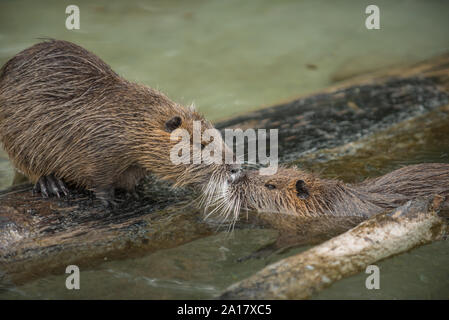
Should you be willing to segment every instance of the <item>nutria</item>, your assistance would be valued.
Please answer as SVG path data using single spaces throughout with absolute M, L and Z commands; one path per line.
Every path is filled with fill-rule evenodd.
M 215 199 L 217 207 L 225 209 L 220 211 L 224 219 L 229 218 L 229 212 L 226 208 L 233 208 L 233 218 L 237 217 L 239 208 L 247 212 L 246 218 L 252 223 L 263 225 L 280 231 L 276 242 L 266 246 L 252 254 L 239 260 L 264 256 L 278 250 L 303 245 L 320 243 L 346 231 L 375 214 L 401 206 L 411 199 L 423 196 L 441 195 L 447 199 L 449 195 L 449 164 L 430 163 L 407 166 L 377 178 L 365 180 L 361 183 L 350 185 L 337 180 L 323 179 L 316 175 L 294 168 L 279 168 L 276 174 L 269 176 L 259 175 L 257 171 L 246 171 L 241 174 L 239 179 L 229 186 L 229 188 Z M 248 213 L 252 211 L 259 212 L 255 215 Z
M 172 101 L 162 93 L 149 87 L 128 81 L 117 74 L 96 55 L 75 44 L 65 41 L 47 40 L 22 51 L 7 62 L 0 71 L 0 139 L 14 166 L 28 177 L 43 196 L 68 194 L 66 184 L 81 187 L 94 192 L 97 198 L 109 203 L 116 187 L 131 190 L 146 173 L 150 172 L 159 179 L 172 181 L 175 186 L 194 185 L 204 186 L 205 192 L 212 192 L 238 175 L 239 164 L 192 163 L 175 165 L 170 160 L 170 150 L 177 142 L 170 139 L 171 133 L 178 128 L 186 129 L 193 137 L 193 121 L 200 121 L 202 130 L 214 128 L 211 124 L 192 108 L 184 107 Z M 221 139 L 222 150 L 230 151 Z M 204 147 L 209 141 L 202 141 L 200 148 Z M 196 147 L 190 144 L 190 151 Z
M 449 164 L 427 163 L 403 167 L 380 177 L 366 180 L 361 183 L 350 185 L 337 180 L 323 179 L 314 174 L 293 168 L 279 168 L 275 175 L 259 175 L 257 171 L 245 171 L 237 181 L 230 185 L 226 192 L 222 193 L 216 203 L 227 203 L 230 208 L 238 208 L 276 214 L 281 217 L 286 215 L 315 218 L 323 216 L 357 216 L 365 218 L 388 209 L 395 208 L 416 197 L 438 195 L 449 196 Z

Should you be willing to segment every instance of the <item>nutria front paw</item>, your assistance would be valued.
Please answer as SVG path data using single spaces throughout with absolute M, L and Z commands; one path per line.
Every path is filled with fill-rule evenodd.
M 44 198 L 47 198 L 52 196 L 56 196 L 59 198 L 62 196 L 69 196 L 70 193 L 68 188 L 62 180 L 57 178 L 53 174 L 41 177 L 36 183 L 33 188 L 33 194 L 41 193 Z

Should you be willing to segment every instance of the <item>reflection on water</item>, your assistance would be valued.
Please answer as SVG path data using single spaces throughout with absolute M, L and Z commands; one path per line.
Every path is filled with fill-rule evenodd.
M 369 31 L 364 28 L 364 9 L 370 1 L 277 1 L 263 0 L 256 2 L 205 0 L 181 1 L 77 1 L 81 11 L 81 31 L 65 30 L 65 7 L 74 1 L 0 1 L 0 65 L 21 50 L 35 43 L 37 37 L 50 37 L 73 41 L 96 53 L 126 78 L 159 88 L 175 100 L 187 104 L 193 102 L 210 120 L 217 120 L 325 87 L 335 81 L 382 67 L 417 61 L 448 50 L 449 3 L 445 1 L 375 1 L 381 10 L 381 30 Z M 273 239 L 273 232 L 266 230 L 237 230 L 231 239 L 221 235 L 198 240 L 180 247 L 157 252 L 138 259 L 107 262 L 96 268 L 82 272 L 82 290 L 75 292 L 64 289 L 65 275 L 46 277 L 0 293 L 1 298 L 210 298 L 228 285 L 253 273 L 269 261 L 251 260 L 238 264 L 235 259 L 250 253 Z M 317 298 L 416 298 L 449 298 L 448 241 L 433 244 L 380 263 L 382 275 L 381 290 L 368 293 L 360 289 L 365 279 L 363 274 L 342 281 Z M 409 163 L 429 161 L 446 162 L 449 150 L 441 151 L 440 140 L 435 140 L 435 145 L 410 156 Z M 12 169 L 5 155 L 0 152 L 0 188 L 7 186 L 12 179 Z M 397 165 L 383 163 L 385 167 Z

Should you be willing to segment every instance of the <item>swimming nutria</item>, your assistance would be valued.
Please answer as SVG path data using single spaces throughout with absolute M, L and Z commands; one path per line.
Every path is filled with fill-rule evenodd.
M 105 62 L 92 53 L 75 44 L 66 41 L 50 40 L 36 44 L 13 57 L 0 69 L 0 139 L 15 167 L 27 176 L 44 196 L 68 194 L 65 182 L 94 191 L 97 197 L 107 202 L 112 199 L 114 188 L 132 189 L 147 172 L 151 172 L 158 178 L 171 181 L 177 186 L 193 184 L 205 186 L 206 192 L 213 192 L 238 175 L 240 165 L 213 164 L 173 164 L 170 160 L 170 149 L 179 142 L 170 140 L 171 132 L 178 128 L 183 128 L 193 136 L 193 121 L 200 121 L 202 131 L 214 127 L 192 108 L 184 107 L 172 101 L 162 93 L 146 86 L 130 82 L 117 75 Z M 222 150 L 230 151 L 221 139 Z M 200 149 L 207 145 L 209 141 L 202 141 Z M 191 143 L 188 148 L 196 148 Z
M 226 203 L 231 207 L 270 213 L 314 218 L 328 215 L 335 216 L 357 216 L 365 218 L 388 209 L 395 208 L 416 197 L 436 195 L 449 196 L 449 164 L 427 163 L 407 166 L 380 177 L 366 180 L 361 183 L 350 185 L 337 180 L 322 179 L 313 174 L 292 168 L 279 168 L 275 175 L 259 175 L 257 171 L 247 171 L 221 195 L 221 198 L 215 201 Z

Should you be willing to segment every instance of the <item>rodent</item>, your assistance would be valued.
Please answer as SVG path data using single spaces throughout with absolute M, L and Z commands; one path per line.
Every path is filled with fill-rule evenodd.
M 449 164 L 425 163 L 423 164 L 406 166 L 379 177 L 371 179 L 355 184 L 346 184 L 338 180 L 324 179 L 315 174 L 294 168 L 280 167 L 275 175 L 260 175 L 257 170 L 245 170 L 236 181 L 230 185 L 228 189 L 216 198 L 215 202 L 219 208 L 224 208 L 219 211 L 222 221 L 234 224 L 238 218 L 246 218 L 250 223 L 265 226 L 279 231 L 278 240 L 239 260 L 265 256 L 277 250 L 304 245 L 317 244 L 340 234 L 357 225 L 371 216 L 389 209 L 396 208 L 417 197 L 440 195 L 448 200 L 449 194 Z
M 268 213 L 280 216 L 290 216 L 316 218 L 324 216 L 354 216 L 366 218 L 385 210 L 395 208 L 414 198 L 425 196 L 440 195 L 445 197 L 449 196 L 449 164 L 439 163 L 425 163 L 421 164 L 406 166 L 379 177 L 371 179 L 355 184 L 346 184 L 337 180 L 323 179 L 314 174 L 294 168 L 279 168 L 275 175 L 259 175 L 257 170 L 244 172 L 236 182 L 232 184 L 222 196 L 224 201 L 238 206 L 242 209 Z
M 171 181 L 176 186 L 194 185 L 203 187 L 208 192 L 223 188 L 227 181 L 238 176 L 241 167 L 237 164 L 194 163 L 174 165 L 170 160 L 170 150 L 177 142 L 170 139 L 171 132 L 180 127 L 193 134 L 193 121 L 200 121 L 202 130 L 213 128 L 212 124 L 192 108 L 182 106 L 172 101 L 162 93 L 147 86 L 131 82 L 121 77 L 96 55 L 73 43 L 59 40 L 47 40 L 31 46 L 10 59 L 0 70 L 0 139 L 14 166 L 31 180 L 44 196 L 54 195 L 58 196 L 69 193 L 66 183 L 94 191 L 97 198 L 110 202 L 115 188 L 132 190 L 143 176 L 150 172 L 159 179 Z M 229 151 L 224 142 L 220 141 L 224 150 Z M 203 141 L 201 148 L 209 142 Z

